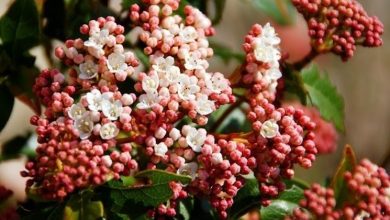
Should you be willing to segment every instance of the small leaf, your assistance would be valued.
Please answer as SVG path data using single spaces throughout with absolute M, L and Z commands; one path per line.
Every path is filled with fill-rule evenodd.
M 327 120 L 331 121 L 334 125 L 339 131 L 344 131 L 344 102 L 342 96 L 338 92 L 335 86 L 332 84 L 327 75 L 321 76 L 320 72 L 317 66 L 313 65 L 309 67 L 302 70 L 302 78 L 312 104 L 316 106 L 319 110 L 322 117 Z
M 289 25 L 293 23 L 294 23 L 296 15 L 296 11 L 293 5 L 290 0 L 252 0 L 255 5 L 256 6 L 266 14 L 275 20 L 278 24 L 283 25 Z
M 246 179 L 245 184 L 238 192 L 235 198 L 234 197 L 234 202 L 233 206 L 229 209 L 229 219 L 237 219 L 251 209 L 256 207 L 260 207 L 259 198 L 260 200 L 260 194 L 258 182 L 255 178 L 250 178 L 252 179 Z
M 11 6 L 6 13 L 0 20 L 0 37 L 2 41 L 5 48 L 15 61 L 19 55 L 28 50 L 34 46 L 38 43 L 40 33 L 39 28 L 38 13 L 35 1 L 31 0 L 16 0 Z
M 334 190 L 334 192 L 336 200 L 336 206 L 343 204 L 344 201 L 349 201 L 347 200 L 354 199 L 349 197 L 349 191 L 344 176 L 345 172 L 349 171 L 353 171 L 356 165 L 356 159 L 355 154 L 351 146 L 349 145 L 345 145 L 343 156 L 332 179 L 330 187 Z
M 134 177 L 138 179 L 142 178 L 146 178 L 151 182 L 146 184 L 138 186 L 134 186 L 130 188 L 126 187 L 118 187 L 112 188 L 111 193 L 111 197 L 113 201 L 117 200 L 116 202 L 119 206 L 125 204 L 126 200 L 132 200 L 143 204 L 146 206 L 156 206 L 168 200 L 172 196 L 172 192 L 169 186 L 169 182 L 173 181 L 177 181 L 183 184 L 187 184 L 191 181 L 191 177 L 187 176 L 179 175 L 161 170 L 147 170 L 137 173 Z
M 210 1 L 215 4 L 214 5 L 215 12 L 213 13 L 214 15 L 211 19 L 212 23 L 214 26 L 218 24 L 222 19 L 222 17 L 226 3 L 226 0 L 213 0 L 215 1 Z
M 19 135 L 4 143 L 3 143 L 2 147 L 2 151 L 0 157 L 0 161 L 5 160 L 11 159 L 19 157 L 22 153 L 26 146 L 26 143 L 30 135 L 24 135 L 26 136 Z
M 272 201 L 270 205 L 266 207 L 262 207 L 260 210 L 260 215 L 262 220 L 276 220 L 280 219 L 280 220 L 284 219 L 286 215 L 288 215 L 292 214 L 293 210 L 297 207 L 300 200 L 304 198 L 303 189 L 295 185 L 292 186 L 292 187 L 282 192 L 278 198 Z
M 7 87 L 3 85 L 0 85 L 0 98 L 1 108 L 2 108 L 0 112 L 0 131 L 5 127 L 12 112 L 14 104 L 14 98 Z

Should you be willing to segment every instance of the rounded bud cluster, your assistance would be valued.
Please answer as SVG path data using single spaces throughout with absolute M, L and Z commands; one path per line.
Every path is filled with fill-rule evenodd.
M 62 60 L 65 65 L 71 67 L 71 74 L 72 80 L 76 82 L 86 89 L 88 89 L 94 83 L 114 84 L 118 81 L 124 81 L 126 77 L 132 75 L 134 71 L 134 67 L 138 66 L 139 61 L 135 57 L 133 53 L 129 51 L 125 51 L 123 45 L 125 38 L 123 34 L 124 32 L 124 27 L 115 23 L 115 19 L 110 16 L 106 18 L 101 17 L 96 20 L 91 20 L 89 24 L 85 24 L 80 27 L 81 34 L 88 36 L 88 40 L 85 41 L 80 38 L 72 40 L 67 40 L 65 43 L 65 47 L 58 47 L 55 51 L 55 55 Z
M 292 216 L 291 216 L 286 219 L 311 219 L 314 217 L 318 219 L 388 219 L 390 215 L 390 199 L 389 195 L 390 187 L 390 177 L 383 168 L 379 167 L 366 159 L 363 159 L 354 169 L 351 173 L 350 171 L 345 172 L 345 179 L 348 189 L 348 199 L 341 204 L 336 204 L 334 192 L 331 188 L 327 188 L 323 187 L 318 184 L 314 184 L 310 189 L 304 191 L 305 198 L 300 201 L 300 208 L 295 209 Z
M 352 57 L 357 45 L 360 45 L 370 47 L 376 47 L 382 45 L 382 41 L 381 37 L 384 27 L 380 20 L 376 17 L 370 17 L 361 5 L 355 0 L 326 0 L 322 1 L 312 0 L 292 0 L 293 3 L 298 10 L 304 17 L 308 24 L 309 34 L 312 39 L 312 46 L 319 52 L 325 52 L 329 50 L 340 56 L 345 61 Z
M 321 116 L 319 111 L 314 107 L 303 106 L 303 105 L 297 102 L 295 103 L 287 103 L 282 105 L 285 106 L 291 105 L 297 109 L 303 110 L 304 114 L 308 116 L 316 125 L 315 129 L 312 131 L 316 134 L 314 140 L 319 154 L 326 154 L 333 153 L 337 148 L 338 135 L 336 130 L 333 124 L 329 122 L 324 120 Z

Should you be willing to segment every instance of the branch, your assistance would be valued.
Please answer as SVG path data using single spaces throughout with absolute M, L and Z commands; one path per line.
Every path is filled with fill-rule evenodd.
M 302 69 L 308 64 L 315 58 L 320 54 L 316 51 L 316 50 L 312 48 L 309 54 L 305 56 L 302 60 L 297 62 L 293 64 L 294 69 L 300 71 Z
M 221 117 L 219 117 L 217 121 L 214 123 L 210 129 L 210 132 L 213 133 L 217 130 L 222 123 L 228 115 L 230 115 L 231 112 L 238 107 L 243 103 L 244 99 L 240 99 L 235 102 L 236 103 L 231 104 L 227 110 L 223 113 Z

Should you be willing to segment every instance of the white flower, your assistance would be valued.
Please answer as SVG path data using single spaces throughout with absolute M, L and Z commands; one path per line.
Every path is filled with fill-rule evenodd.
M 215 108 L 215 106 L 214 101 L 209 100 L 207 95 L 202 94 L 196 101 L 196 111 L 201 115 L 207 115 L 213 112 Z
M 189 43 L 193 42 L 197 39 L 198 35 L 198 34 L 196 30 L 193 26 L 186 26 L 182 25 L 180 28 L 179 35 L 183 43 Z
M 162 72 L 164 73 L 168 71 L 170 67 L 174 66 L 174 58 L 171 56 L 169 56 L 165 58 L 164 57 L 160 57 L 155 60 L 155 64 L 153 65 L 152 66 L 153 69 L 158 72 Z
M 198 91 L 199 93 L 200 88 L 197 84 L 197 78 L 194 76 L 189 77 L 189 76 L 185 74 L 181 74 L 179 77 L 178 90 L 178 94 L 181 99 L 186 100 L 193 100 L 195 99 L 195 95 Z
M 103 47 L 106 43 L 106 42 L 109 38 L 109 31 L 106 29 L 100 29 L 102 30 L 97 30 L 92 33 L 88 40 L 84 42 L 84 44 L 87 48 L 88 46 L 88 52 L 92 55 L 97 58 L 100 58 L 104 53 Z
M 174 85 L 178 82 L 180 74 L 180 69 L 176 66 L 171 66 L 170 68 L 169 66 L 165 72 L 159 72 L 160 84 L 161 87 L 167 87 L 170 85 Z
M 213 153 L 211 156 L 211 162 L 215 165 L 221 163 L 223 161 L 223 157 L 221 153 Z
M 68 112 L 68 116 L 72 119 L 76 119 L 81 117 L 86 111 L 86 110 L 82 104 L 80 103 L 76 104 L 73 104 L 70 108 Z
M 279 132 L 279 127 L 275 120 L 271 119 L 266 121 L 262 124 L 260 131 L 260 134 L 265 138 L 272 138 L 276 136 Z
M 271 45 L 268 45 L 262 42 L 258 42 L 255 44 L 254 51 L 254 55 L 256 59 L 257 60 L 262 62 L 266 62 L 266 63 L 275 61 L 280 59 L 280 52 L 278 49 Z
M 106 29 L 99 29 L 101 30 L 96 30 L 92 33 L 90 33 L 90 36 L 88 40 L 84 42 L 84 45 L 88 47 L 100 47 L 100 48 L 104 46 L 109 37 L 109 31 Z
M 277 35 L 274 28 L 269 24 L 271 23 L 267 23 L 262 29 L 261 36 L 261 40 L 265 42 L 267 44 L 273 45 L 277 45 L 280 44 L 280 39 Z
M 203 129 L 198 129 L 191 127 L 190 127 L 186 137 L 186 140 L 187 144 L 191 147 L 194 152 L 200 152 L 203 145 L 206 139 L 206 131 Z
M 102 161 L 103 165 L 105 165 L 107 167 L 111 167 L 112 163 L 113 163 L 111 157 L 109 155 L 105 155 L 102 157 Z
M 101 138 L 106 140 L 111 139 L 117 136 L 119 132 L 119 130 L 115 124 L 115 123 L 110 122 L 105 124 L 100 128 L 100 134 Z
M 177 170 L 177 174 L 182 175 L 192 176 L 190 177 L 195 180 L 197 172 L 198 168 L 198 164 L 195 162 L 191 162 L 189 163 L 185 163 Z
M 212 75 L 211 77 L 208 73 L 207 76 L 208 77 L 206 80 L 205 79 L 207 88 L 211 90 L 212 92 L 219 93 L 225 89 L 229 87 L 228 83 L 223 74 L 218 72 L 213 74 Z
M 123 110 L 122 103 L 120 100 L 112 101 L 114 102 L 104 99 L 102 102 L 102 111 L 103 113 L 108 119 L 113 120 L 117 120 Z
M 156 92 L 159 85 L 159 78 L 157 74 L 153 74 L 150 76 L 145 76 L 142 81 L 142 87 L 145 92 L 150 92 L 148 93 Z
M 204 69 L 208 66 L 208 62 L 205 60 L 201 59 L 194 53 L 190 54 L 187 54 L 185 58 L 185 62 L 184 67 L 189 70 Z
M 91 79 L 95 77 L 98 73 L 98 65 L 91 60 L 86 60 L 85 62 L 80 64 L 79 67 L 79 78 L 82 79 Z
M 89 137 L 90 136 L 93 129 L 94 124 L 90 114 L 88 113 L 90 112 L 86 112 L 74 122 L 74 127 L 79 133 L 80 140 L 81 139 L 85 139 Z
M 159 97 L 156 91 L 151 93 L 141 94 L 143 95 L 139 96 L 139 103 L 137 104 L 137 108 L 142 109 L 148 109 L 153 107 L 154 105 L 159 103 Z
M 107 66 L 109 70 L 110 71 L 114 73 L 120 72 L 124 72 L 128 69 L 128 65 L 127 64 L 125 61 L 125 55 L 121 53 L 116 52 L 109 54 L 107 61 Z
M 275 81 L 282 77 L 282 73 L 280 72 L 279 68 L 269 68 L 271 69 L 267 69 L 264 73 L 264 76 L 263 76 L 266 81 L 268 82 Z
M 91 90 L 93 91 L 87 93 L 86 96 L 86 98 L 88 105 L 89 110 L 96 111 L 97 111 L 101 110 L 101 106 L 102 96 L 100 91 L 96 89 Z
M 154 148 L 155 155 L 160 156 L 161 156 L 161 157 L 165 155 L 168 150 L 168 149 L 165 143 L 163 142 L 160 143 L 155 145 Z

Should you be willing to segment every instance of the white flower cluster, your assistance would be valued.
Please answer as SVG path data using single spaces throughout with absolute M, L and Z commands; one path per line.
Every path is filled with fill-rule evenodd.
M 277 80 L 282 77 L 282 75 L 279 69 L 279 60 L 281 57 L 279 48 L 280 40 L 275 31 L 273 27 L 268 23 L 262 28 L 261 34 L 255 38 L 253 42 L 252 42 L 254 50 L 253 51 L 255 59 L 258 61 L 269 64 L 269 68 L 262 71 L 258 71 L 257 77 L 261 78 L 266 81 L 269 86 L 269 91 L 273 93 L 276 91 L 277 84 Z
M 115 122 L 125 117 L 128 122 L 131 108 L 125 106 L 131 105 L 133 101 L 131 96 L 126 94 L 121 97 L 121 99 L 116 99 L 113 92 L 107 92 L 101 93 L 98 89 L 94 89 L 82 97 L 80 102 L 71 106 L 68 111 L 68 116 L 74 120 L 74 127 L 79 133 L 80 139 L 86 139 L 93 133 L 96 135 L 100 135 L 101 138 L 106 140 L 114 138 L 119 134 L 119 130 Z M 103 116 L 106 120 L 106 123 L 100 123 Z
M 143 94 L 139 97 L 138 109 L 149 109 L 159 104 L 172 110 L 177 111 L 180 106 L 189 111 L 195 111 L 198 116 L 205 116 L 211 113 L 221 104 L 227 103 L 229 99 L 225 97 L 225 103 L 218 103 L 218 97 L 211 98 L 212 94 L 220 95 L 224 93 L 231 93 L 229 81 L 220 73 L 210 73 L 206 71 L 209 65 L 206 59 L 213 55 L 206 36 L 205 30 L 211 26 L 211 21 L 197 9 L 191 8 L 194 21 L 190 25 L 186 25 L 184 20 L 179 16 L 174 15 L 163 17 L 159 27 L 150 32 L 146 31 L 140 35 L 140 39 L 145 42 L 151 48 L 158 48 L 158 45 L 165 45 L 169 48 L 174 49 L 174 53 L 166 52 L 161 48 L 150 55 L 150 60 L 152 67 L 148 73 L 143 76 L 139 77 L 142 85 Z
M 72 59 L 79 78 L 83 80 L 97 79 L 112 82 L 113 78 L 119 81 L 123 81 L 135 71 L 131 64 L 135 57 L 133 53 L 129 51 L 125 52 L 122 44 L 122 40 L 117 40 L 125 37 L 122 35 L 117 35 L 119 26 L 112 20 L 107 20 L 101 28 L 99 21 L 91 20 L 88 25 L 89 31 L 89 39 L 83 42 L 81 39 L 74 40 L 73 46 L 71 46 L 64 48 L 64 52 L 67 58 Z
M 174 59 L 171 55 L 165 58 L 161 57 L 154 60 L 151 72 L 142 79 L 142 88 L 145 93 L 140 96 L 137 107 L 141 109 L 146 109 L 151 108 L 162 100 L 172 101 L 180 103 L 186 101 L 193 103 L 195 106 L 195 111 L 200 115 L 207 115 L 211 113 L 216 109 L 214 101 L 209 99 L 209 96 L 213 93 L 219 94 L 229 87 L 229 83 L 221 73 L 207 73 L 204 69 L 200 69 L 195 72 L 195 75 L 190 75 L 185 73 L 181 73 L 180 68 L 174 64 Z M 194 60 L 196 62 L 202 62 Z

